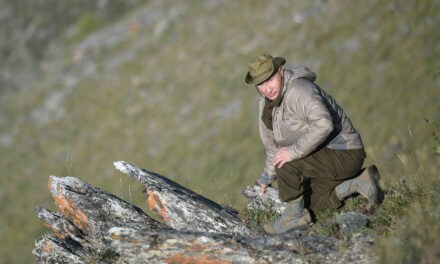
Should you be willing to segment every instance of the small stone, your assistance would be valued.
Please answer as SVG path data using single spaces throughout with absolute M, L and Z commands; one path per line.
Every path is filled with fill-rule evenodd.
M 367 226 L 368 220 L 368 218 L 364 215 L 356 212 L 350 211 L 352 212 L 342 212 L 337 220 L 336 220 L 342 233 L 344 237 L 349 237 L 358 231 L 362 228 Z

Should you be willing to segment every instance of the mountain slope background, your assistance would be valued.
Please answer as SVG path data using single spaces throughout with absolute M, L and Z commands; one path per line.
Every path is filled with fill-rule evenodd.
M 30 263 L 33 259 L 31 252 L 34 240 L 46 230 L 33 213 L 34 206 L 54 207 L 47 186 L 48 176 L 75 176 L 146 209 L 140 186 L 127 179 L 113 168 L 112 161 L 125 160 L 168 177 L 215 201 L 241 210 L 247 202 L 239 191 L 255 181 L 262 169 L 264 155 L 257 128 L 257 94 L 254 88 L 244 83 L 247 61 L 264 52 L 287 58 L 287 67 L 305 65 L 318 74 L 317 83 L 340 103 L 362 135 L 368 157 L 365 164 L 376 163 L 383 174 L 385 186 L 405 180 L 416 186 L 422 181 L 438 180 L 439 161 L 433 141 L 431 123 L 425 120 L 439 120 L 440 76 L 439 14 L 440 4 L 436 1 L 273 1 L 250 1 L 64 1 L 53 7 L 50 1 L 16 2 L 1 1 L 2 11 L 0 19 L 8 23 L 2 28 L 1 52 L 4 62 L 1 68 L 0 107 L 0 167 L 2 174 L 0 180 L 1 238 L 4 242 L 0 250 L 3 263 Z

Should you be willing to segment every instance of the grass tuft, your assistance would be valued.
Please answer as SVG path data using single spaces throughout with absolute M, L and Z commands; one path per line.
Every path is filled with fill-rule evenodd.
M 276 220 L 278 216 L 275 212 L 271 211 L 257 210 L 246 210 L 248 209 L 244 210 L 240 213 L 240 217 L 246 224 L 248 226 L 253 229 L 258 231 L 263 232 L 262 226 L 266 223 Z

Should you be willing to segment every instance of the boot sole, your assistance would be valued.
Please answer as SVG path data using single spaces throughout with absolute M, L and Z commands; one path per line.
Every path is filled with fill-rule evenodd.
M 309 228 L 314 224 L 311 223 L 307 223 L 309 224 L 303 224 L 305 225 L 298 226 L 294 228 L 288 230 L 284 233 L 288 232 L 291 232 L 301 230 L 305 230 Z
M 297 230 L 303 230 L 307 229 L 312 225 L 313 225 L 310 214 L 311 213 L 307 212 L 304 217 L 305 217 L 306 224 L 305 222 L 303 225 L 299 225 L 289 229 L 281 233 L 296 231 Z M 308 209 L 303 209 L 306 210 Z
M 367 167 L 368 171 L 368 173 L 371 178 L 375 181 L 379 181 L 380 179 L 380 174 L 376 166 L 374 165 Z
M 376 199 L 374 199 L 374 204 L 377 205 L 378 205 L 383 201 L 384 197 L 384 193 L 379 184 L 379 181 L 381 177 L 379 172 L 376 166 L 374 165 L 367 167 L 369 178 L 372 180 L 377 191 Z
M 305 230 L 313 226 L 313 223 L 312 222 L 299 226 L 283 231 L 271 230 L 267 230 L 269 229 L 264 228 L 264 231 L 267 233 L 265 234 L 274 235 L 281 235 L 290 232 L 298 231 L 303 230 Z

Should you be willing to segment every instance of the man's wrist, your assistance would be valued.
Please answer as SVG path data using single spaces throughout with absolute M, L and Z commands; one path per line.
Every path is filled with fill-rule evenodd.
M 266 185 L 266 186 L 270 185 L 271 182 L 269 174 L 265 171 L 261 174 L 260 179 L 260 183 Z

